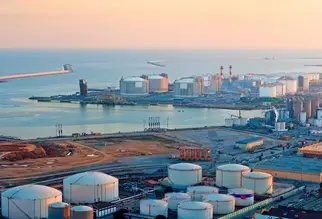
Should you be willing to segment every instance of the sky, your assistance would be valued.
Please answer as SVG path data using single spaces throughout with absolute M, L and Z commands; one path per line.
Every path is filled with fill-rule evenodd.
M 127 48 L 150 49 L 214 49 L 218 48 L 223 49 L 258 49 L 267 48 L 272 49 L 279 48 L 302 49 L 322 49 L 322 30 L 320 23 L 322 16 L 322 0 L 185 0 L 0 0 L 0 48 Z

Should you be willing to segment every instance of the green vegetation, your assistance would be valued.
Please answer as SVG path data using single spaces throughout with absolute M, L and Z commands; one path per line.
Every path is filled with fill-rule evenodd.
M 264 102 L 279 102 L 282 100 L 280 98 L 272 97 L 263 97 L 259 98 L 259 101 Z

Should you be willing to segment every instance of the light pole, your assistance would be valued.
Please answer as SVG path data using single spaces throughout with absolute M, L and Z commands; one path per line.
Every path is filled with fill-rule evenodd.
M 167 118 L 167 131 L 169 128 L 169 115 Z

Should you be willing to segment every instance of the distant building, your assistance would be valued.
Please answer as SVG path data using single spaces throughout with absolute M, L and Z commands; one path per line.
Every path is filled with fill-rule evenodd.
M 202 95 L 204 92 L 204 82 L 203 77 L 185 77 L 179 79 L 174 82 L 174 94 L 177 96 L 196 97 Z
M 303 110 L 303 102 L 301 101 L 294 101 L 293 104 L 293 118 L 298 121 L 300 121 L 300 114 Z
M 316 98 L 312 100 L 311 109 L 313 119 L 314 118 L 318 117 L 317 116 L 317 109 L 319 108 L 320 104 L 320 99 L 318 98 Z
M 264 144 L 264 140 L 262 138 L 256 137 L 257 138 L 252 138 L 246 139 L 239 141 L 237 141 L 235 145 L 239 148 L 240 148 L 246 151 L 249 151 L 256 147 Z
M 310 81 L 308 77 L 307 76 L 303 76 L 301 75 L 299 76 L 298 77 L 298 91 L 309 91 L 309 81 Z
M 81 79 L 80 81 L 79 79 L 80 94 L 82 96 L 87 96 L 88 92 L 87 81 L 85 79 Z
M 305 100 L 303 104 L 304 111 L 306 112 L 306 116 L 307 118 L 311 118 L 312 116 L 312 101 L 308 99 L 309 100 Z
M 272 162 L 259 163 L 254 170 L 255 171 L 263 172 L 271 174 L 275 178 L 279 178 L 293 180 L 312 182 L 316 183 L 320 183 L 322 178 L 322 159 L 317 159 L 307 158 L 296 156 L 287 157 L 283 157 L 276 159 Z

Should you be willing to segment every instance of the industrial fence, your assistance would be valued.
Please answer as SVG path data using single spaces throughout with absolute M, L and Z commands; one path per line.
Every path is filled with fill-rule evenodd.
M 304 186 L 302 186 L 298 188 L 293 190 L 279 195 L 273 198 L 265 199 L 267 200 L 262 201 L 250 206 L 244 208 L 234 212 L 218 218 L 219 219 L 230 219 L 235 217 L 240 216 L 244 214 L 254 210 L 258 210 L 262 208 L 275 201 L 281 200 L 282 196 L 283 198 L 287 198 L 296 194 L 301 191 L 306 187 Z

